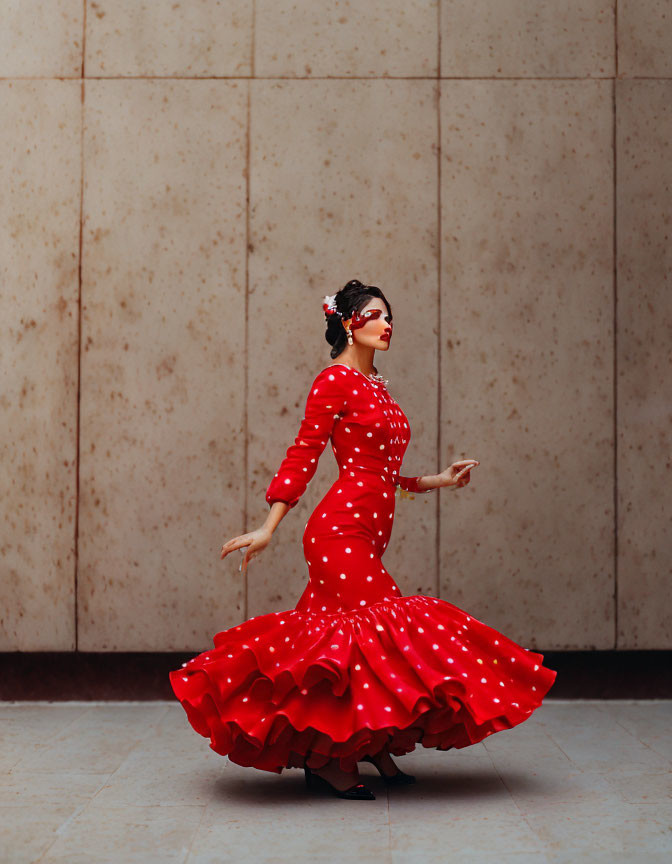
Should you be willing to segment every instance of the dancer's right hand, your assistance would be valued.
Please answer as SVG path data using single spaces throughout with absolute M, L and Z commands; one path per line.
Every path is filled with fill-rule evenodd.
M 229 553 L 237 549 L 248 547 L 245 553 L 239 569 L 245 573 L 249 561 L 263 550 L 270 542 L 273 533 L 268 529 L 262 527 L 256 530 L 231 539 L 222 546 L 221 559 L 225 558 Z

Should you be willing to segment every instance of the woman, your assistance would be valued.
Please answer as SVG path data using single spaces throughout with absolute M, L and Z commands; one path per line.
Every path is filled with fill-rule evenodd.
M 396 488 L 412 493 L 466 485 L 478 460 L 460 459 L 438 475 L 406 477 L 398 473 L 411 435 L 408 420 L 373 365 L 375 350 L 389 351 L 393 322 L 390 305 L 379 288 L 353 280 L 323 303 L 332 360 L 312 381 L 298 435 L 265 493 L 270 510 L 263 527 L 225 542 L 220 558 L 246 546 L 241 570 L 267 547 L 278 524 L 304 493 L 330 438 L 340 474 L 306 523 L 302 541 L 310 579 L 294 610 L 259 615 L 214 636 L 214 647 L 169 674 L 172 686 L 194 729 L 211 740 L 210 747 L 238 764 L 281 773 L 283 768 L 304 767 L 307 785 L 326 788 L 344 799 L 376 798 L 360 780 L 356 762 L 371 761 L 390 786 L 416 780 L 398 768 L 390 756 L 411 752 L 417 743 L 441 750 L 470 746 L 495 732 L 521 724 L 541 703 L 557 674 L 542 664 L 543 656 L 527 650 L 445 600 L 421 595 L 404 596 L 381 562 L 392 531 Z

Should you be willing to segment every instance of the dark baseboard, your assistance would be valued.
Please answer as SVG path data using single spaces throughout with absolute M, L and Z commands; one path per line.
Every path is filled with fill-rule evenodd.
M 137 701 L 170 700 L 175 698 L 168 679 L 168 673 L 199 653 L 192 652 L 119 653 L 75 652 L 0 652 L 0 701 L 46 700 L 51 701 L 78 700 L 126 700 Z M 544 664 L 559 673 L 546 699 L 672 699 L 672 650 L 615 651 L 546 651 L 534 649 L 544 655 Z

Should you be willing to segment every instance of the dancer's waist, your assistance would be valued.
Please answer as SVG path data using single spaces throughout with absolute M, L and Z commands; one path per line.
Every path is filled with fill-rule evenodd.
M 346 468 L 339 471 L 339 481 L 355 480 L 359 477 L 364 478 L 369 482 L 376 482 L 394 489 L 396 485 L 396 474 L 394 477 L 389 471 L 385 471 L 384 467 L 360 466 L 350 465 Z

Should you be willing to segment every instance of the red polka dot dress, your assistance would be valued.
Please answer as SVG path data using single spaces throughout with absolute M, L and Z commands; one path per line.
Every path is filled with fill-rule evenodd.
M 419 743 L 430 749 L 463 748 L 526 720 L 541 703 L 557 674 L 543 664 L 543 656 L 524 648 L 446 600 L 424 595 L 404 596 L 380 560 L 390 540 L 394 516 L 396 487 L 418 493 L 417 477 L 404 477 L 399 472 L 410 437 L 409 421 L 379 376 L 368 376 L 344 364 L 332 364 L 318 373 L 309 391 L 299 432 L 265 493 L 269 505 L 281 499 L 294 508 L 317 469 L 318 459 L 330 440 L 340 474 L 305 524 L 303 547 L 309 573 L 306 588 L 294 609 L 257 616 L 214 636 L 214 646 L 170 673 L 170 682 L 194 729 L 209 739 L 211 748 L 238 764 L 274 772 L 306 764 L 317 770 L 334 757 L 344 771 L 351 771 L 357 761 L 386 747 L 394 755 L 407 754 Z

